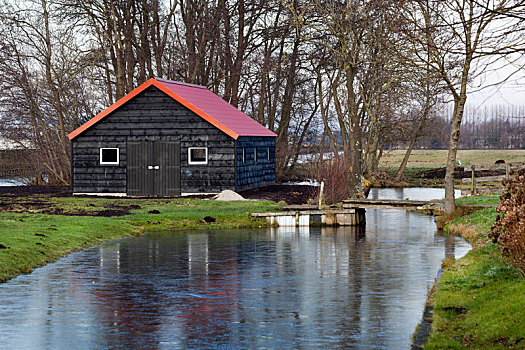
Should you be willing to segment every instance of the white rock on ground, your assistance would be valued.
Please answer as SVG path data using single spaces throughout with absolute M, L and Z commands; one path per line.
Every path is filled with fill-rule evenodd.
M 235 192 L 230 190 L 224 190 L 217 195 L 213 197 L 214 200 L 223 201 L 241 201 L 246 200 L 246 199 L 242 197 L 242 196 Z

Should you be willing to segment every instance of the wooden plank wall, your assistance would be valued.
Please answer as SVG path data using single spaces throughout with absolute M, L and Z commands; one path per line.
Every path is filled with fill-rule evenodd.
M 165 141 L 180 142 L 181 150 L 181 189 L 183 193 L 219 192 L 224 189 L 235 190 L 235 141 L 230 137 L 169 97 L 155 87 L 150 87 L 97 124 L 75 138 L 72 143 L 73 161 L 73 192 L 98 193 L 127 193 L 126 175 L 127 157 L 126 142 Z M 99 165 L 99 151 L 101 147 L 120 147 L 120 165 Z M 208 157 L 209 161 L 207 165 L 188 165 L 188 147 L 208 147 Z
M 275 183 L 275 137 L 239 137 L 236 144 L 237 184 L 237 191 L 258 187 Z M 245 149 L 246 155 L 246 162 L 243 164 L 243 149 Z M 269 147 L 270 153 L 270 161 L 267 157 L 267 151 Z M 254 150 L 257 149 L 257 162 L 255 158 Z

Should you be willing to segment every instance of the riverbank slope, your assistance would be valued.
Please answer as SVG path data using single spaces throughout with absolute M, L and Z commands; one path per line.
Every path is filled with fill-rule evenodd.
M 525 281 L 518 271 L 501 258 L 501 253 L 487 237 L 496 216 L 495 208 L 487 208 L 466 216 L 454 219 L 445 226 L 445 231 L 451 234 L 462 236 L 472 244 L 473 248 L 466 256 L 458 260 L 448 259 L 444 261 L 442 274 L 431 297 L 434 310 L 432 330 L 424 349 L 452 349 L 468 347 L 478 349 L 525 348 Z M 493 197 L 466 198 L 459 201 L 469 202 L 476 201 L 497 203 L 497 199 Z
M 0 198 L 0 283 L 8 280 L 22 273 L 29 273 L 35 268 L 56 260 L 72 252 L 120 238 L 139 235 L 146 231 L 170 230 L 200 228 L 226 228 L 259 227 L 266 224 L 263 220 L 258 220 L 248 215 L 253 212 L 278 210 L 282 205 L 268 201 L 243 201 L 227 202 L 189 198 L 123 198 L 59 197 L 43 193 L 20 196 L 3 193 Z

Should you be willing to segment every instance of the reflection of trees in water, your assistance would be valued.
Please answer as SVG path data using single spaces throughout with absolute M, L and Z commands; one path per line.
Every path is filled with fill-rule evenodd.
M 416 327 L 419 318 L 418 299 L 423 305 L 426 294 L 426 280 L 433 280 L 441 259 L 443 241 L 435 240 L 433 218 L 399 211 L 368 210 L 366 227 L 268 229 L 267 234 L 161 234 L 144 237 L 101 248 L 99 276 L 94 287 L 87 289 L 94 298 L 96 323 L 101 325 L 108 346 L 158 347 L 164 341 L 177 341 L 179 347 L 231 345 L 245 347 L 266 346 L 270 344 L 297 347 L 310 340 L 331 341 L 337 348 L 355 344 L 397 346 L 408 341 L 412 332 L 411 319 Z M 454 241 L 446 241 L 445 248 L 454 250 Z
M 455 258 L 455 240 L 454 236 L 446 236 L 445 239 L 445 258 Z

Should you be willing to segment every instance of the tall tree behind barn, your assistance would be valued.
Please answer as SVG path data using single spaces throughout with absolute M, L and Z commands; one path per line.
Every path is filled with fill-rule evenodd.
M 307 72 L 307 67 L 299 64 L 293 68 L 285 50 L 293 33 L 283 2 L 246 1 L 221 1 L 159 2 L 154 0 L 118 2 L 82 1 L 74 0 L 18 1 L 0 0 L 0 40 L 2 60 L 0 64 L 1 106 L 0 118 L 4 127 L 0 134 L 10 140 L 23 139 L 38 143 L 35 147 L 44 151 L 37 163 L 54 183 L 69 183 L 70 161 L 68 143 L 63 136 L 105 107 L 111 104 L 153 75 L 204 85 L 273 131 L 288 118 L 281 118 L 282 105 L 292 103 L 291 119 L 302 116 L 303 100 L 314 100 L 303 95 L 283 94 L 285 85 L 302 87 L 307 79 L 297 80 L 287 84 L 290 69 L 298 69 L 298 74 Z M 307 124 L 291 122 L 287 127 L 291 129 L 288 141 L 300 148 L 294 136 L 307 132 Z M 47 41 L 44 18 L 48 18 L 49 36 Z
M 33 177 L 44 173 L 50 184 L 70 184 L 70 150 L 67 135 L 84 115 L 92 115 L 92 105 L 91 92 L 94 88 L 92 82 L 87 76 L 88 61 L 82 62 L 83 49 L 74 36 L 74 24 L 61 20 L 54 15 L 54 4 L 46 0 L 37 2 L 11 3 L 2 3 L 0 7 L 0 100 L 1 136 L 23 148 L 34 149 L 31 168 L 35 170 Z

